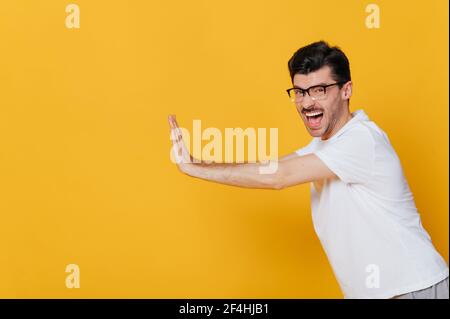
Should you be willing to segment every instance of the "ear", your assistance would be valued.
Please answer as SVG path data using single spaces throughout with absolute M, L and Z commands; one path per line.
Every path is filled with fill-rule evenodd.
M 345 83 L 342 89 L 341 98 L 344 100 L 349 100 L 352 95 L 352 81 L 347 81 L 349 82 Z

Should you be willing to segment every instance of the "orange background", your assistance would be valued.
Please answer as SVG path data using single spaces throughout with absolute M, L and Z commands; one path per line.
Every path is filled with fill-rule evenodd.
M 354 91 L 350 110 L 362 108 L 388 134 L 401 160 L 424 224 L 438 250 L 448 262 L 448 161 L 448 1 L 433 0 L 421 3 L 406 1 L 376 1 L 380 8 L 380 29 L 368 29 L 365 24 L 367 1 L 286 1 L 205 1 L 76 1 L 81 11 L 81 29 L 66 29 L 66 1 L 3 1 L 0 7 L 0 217 L 0 297 L 5 298 L 337 298 L 343 297 L 312 227 L 308 185 L 301 185 L 281 191 L 243 189 L 211 183 L 181 175 L 169 159 L 170 144 L 167 114 L 175 113 L 181 126 L 191 129 L 193 119 L 202 119 L 202 127 L 279 128 L 279 155 L 290 153 L 311 140 L 284 90 L 291 86 L 286 63 L 297 48 L 321 39 L 340 46 L 350 59 Z M 68 289 L 65 285 L 67 264 L 79 264 L 81 289 Z

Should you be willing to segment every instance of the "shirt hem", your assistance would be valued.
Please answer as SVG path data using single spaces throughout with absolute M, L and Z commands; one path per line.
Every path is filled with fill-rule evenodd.
M 345 299 L 388 299 L 397 296 L 416 291 L 431 287 L 432 286 L 445 279 L 449 276 L 449 268 L 447 267 L 444 271 L 435 276 L 430 279 L 423 281 L 418 284 L 411 285 L 401 289 L 393 290 L 389 291 L 389 292 L 378 295 L 361 297 L 345 297 Z

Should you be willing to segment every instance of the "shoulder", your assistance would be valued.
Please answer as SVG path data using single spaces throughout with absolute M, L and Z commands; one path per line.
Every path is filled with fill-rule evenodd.
M 363 122 L 358 122 L 353 125 L 343 132 L 337 136 L 331 144 L 341 145 L 345 145 L 365 148 L 369 147 L 373 147 L 377 142 L 378 137 L 376 132 L 374 132 L 372 128 Z
M 318 138 L 313 138 L 307 145 L 296 150 L 295 153 L 300 156 L 305 155 L 311 153 L 315 150 Z

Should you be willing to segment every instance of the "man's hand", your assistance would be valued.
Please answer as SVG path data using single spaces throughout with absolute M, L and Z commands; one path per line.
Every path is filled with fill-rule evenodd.
M 174 158 L 180 171 L 187 174 L 192 173 L 194 166 L 194 159 L 191 155 L 184 142 L 181 130 L 178 125 L 175 115 L 169 115 L 168 120 L 171 130 L 170 134 L 171 132 L 172 147 Z

